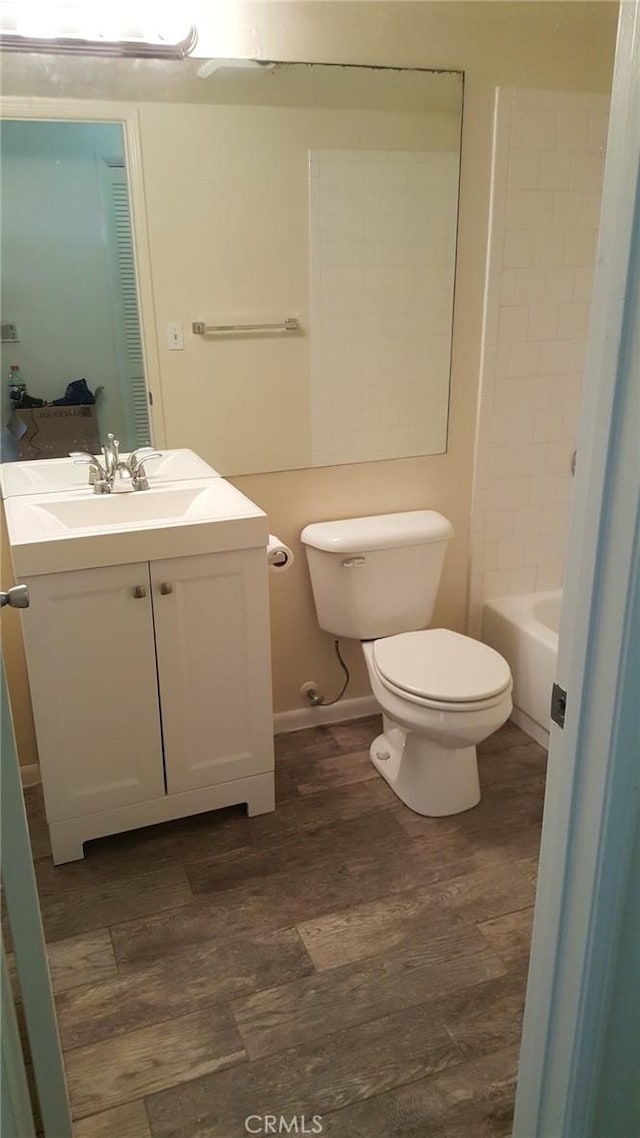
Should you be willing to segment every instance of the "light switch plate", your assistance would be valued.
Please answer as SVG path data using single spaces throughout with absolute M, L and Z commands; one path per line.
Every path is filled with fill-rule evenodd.
M 183 337 L 183 327 L 181 322 L 167 323 L 166 330 L 167 346 L 169 350 L 183 350 L 184 346 Z
M 19 342 L 19 337 L 16 323 L 7 321 L 2 321 L 0 324 L 0 339 L 2 343 Z

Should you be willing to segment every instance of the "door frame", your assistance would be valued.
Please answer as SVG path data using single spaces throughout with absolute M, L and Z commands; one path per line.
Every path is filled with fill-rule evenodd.
M 0 759 L 1 834 L 0 853 L 3 883 L 15 959 L 44 1134 L 49 1138 L 72 1138 L 72 1122 L 60 1039 L 23 794 L 2 654 L 0 653 Z M 30 1111 L 20 1074 L 19 1040 L 8 1019 L 6 1041 L 3 1035 L 3 1059 L 9 1066 L 6 1072 L 11 1079 L 10 1086 L 2 1090 L 13 1094 L 13 1107 L 28 1121 Z M 3 1032 L 5 1015 L 10 1017 L 13 1010 L 2 1006 Z M 6 997 L 7 977 L 5 973 L 2 979 Z M 28 1138 L 29 1130 L 24 1128 L 24 1137 Z
M 556 680 L 568 693 L 564 730 L 552 723 L 539 875 L 513 1138 L 583 1138 L 592 1133 L 620 931 L 640 794 L 637 751 L 638 709 L 637 692 L 631 693 L 634 644 L 631 629 L 640 578 L 638 421 L 640 414 L 640 0 L 624 0 L 621 4 L 599 241 L 585 379 Z
M 139 110 L 133 103 L 32 97 L 26 96 L 0 96 L 0 116 L 4 119 L 118 124 L 122 126 L 129 194 L 143 356 L 147 391 L 152 397 L 149 410 L 153 446 L 166 448 L 166 427 L 160 378 L 157 328 L 153 295 L 151 263 L 142 157 L 141 128 Z

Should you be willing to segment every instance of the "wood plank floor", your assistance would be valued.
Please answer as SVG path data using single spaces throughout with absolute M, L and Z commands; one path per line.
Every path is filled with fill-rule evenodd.
M 368 761 L 367 746 L 379 728 L 378 717 L 277 737 L 278 810 L 250 820 L 240 807 L 88 843 L 85 861 L 55 868 L 50 861 L 40 788 L 25 791 L 77 1138 L 243 1138 L 247 1115 L 306 1116 L 322 1116 L 322 1133 L 336 1138 L 471 1138 L 502 1138 L 510 1133 L 540 831 L 546 752 L 510 723 L 479 748 L 483 799 L 478 808 L 453 818 L 423 819 L 402 806 Z

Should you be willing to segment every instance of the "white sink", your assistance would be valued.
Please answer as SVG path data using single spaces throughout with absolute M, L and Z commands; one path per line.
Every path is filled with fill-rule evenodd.
M 211 517 L 223 496 L 216 481 L 213 485 L 176 487 L 144 491 L 86 496 L 62 499 L 49 495 L 29 504 L 28 508 L 39 517 L 45 532 L 80 532 L 88 529 L 113 530 L 128 526 L 146 526 L 150 524 L 167 524 L 188 516 L 194 518 Z M 33 518 L 36 528 L 39 520 Z
M 95 494 L 87 487 L 68 492 L 8 497 L 4 503 L 15 575 L 21 577 L 114 564 L 121 564 L 264 545 L 267 540 L 267 515 L 223 478 L 214 477 L 160 485 L 152 483 L 149 490 L 115 494 Z
M 71 457 L 30 462 L 17 462 L 0 464 L 0 490 L 4 499 L 18 495 L 32 495 L 47 494 L 86 488 L 88 484 L 88 473 L 86 465 L 77 465 Z M 160 458 L 149 459 L 146 469 L 151 483 L 158 482 L 168 482 L 219 477 L 218 473 L 190 449 L 175 449 L 160 452 Z

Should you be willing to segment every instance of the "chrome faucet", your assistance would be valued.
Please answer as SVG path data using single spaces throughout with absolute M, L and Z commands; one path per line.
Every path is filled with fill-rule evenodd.
M 153 450 L 151 447 L 146 446 L 135 449 L 129 456 L 128 464 L 134 483 L 134 489 L 141 490 L 145 490 L 149 489 L 148 477 L 144 467 L 145 462 L 152 458 L 161 457 L 161 453 Z
M 114 434 L 110 433 L 107 436 L 107 442 L 102 446 L 102 451 L 107 479 L 112 485 L 119 462 L 119 440 L 115 439 Z
M 70 457 L 74 459 L 75 464 L 80 465 L 87 465 L 89 468 L 89 485 L 94 487 L 95 492 L 103 492 L 95 489 L 99 485 L 104 486 L 106 479 L 106 473 L 101 463 L 97 457 L 86 452 L 69 452 Z
M 83 464 L 89 466 L 89 483 L 96 494 L 128 492 L 149 489 L 149 483 L 144 464 L 150 458 L 161 457 L 160 453 L 147 446 L 138 448 L 131 453 L 127 460 L 119 457 L 119 441 L 110 433 L 107 437 L 107 442 L 102 448 L 102 459 L 85 452 L 69 452 L 76 464 Z

